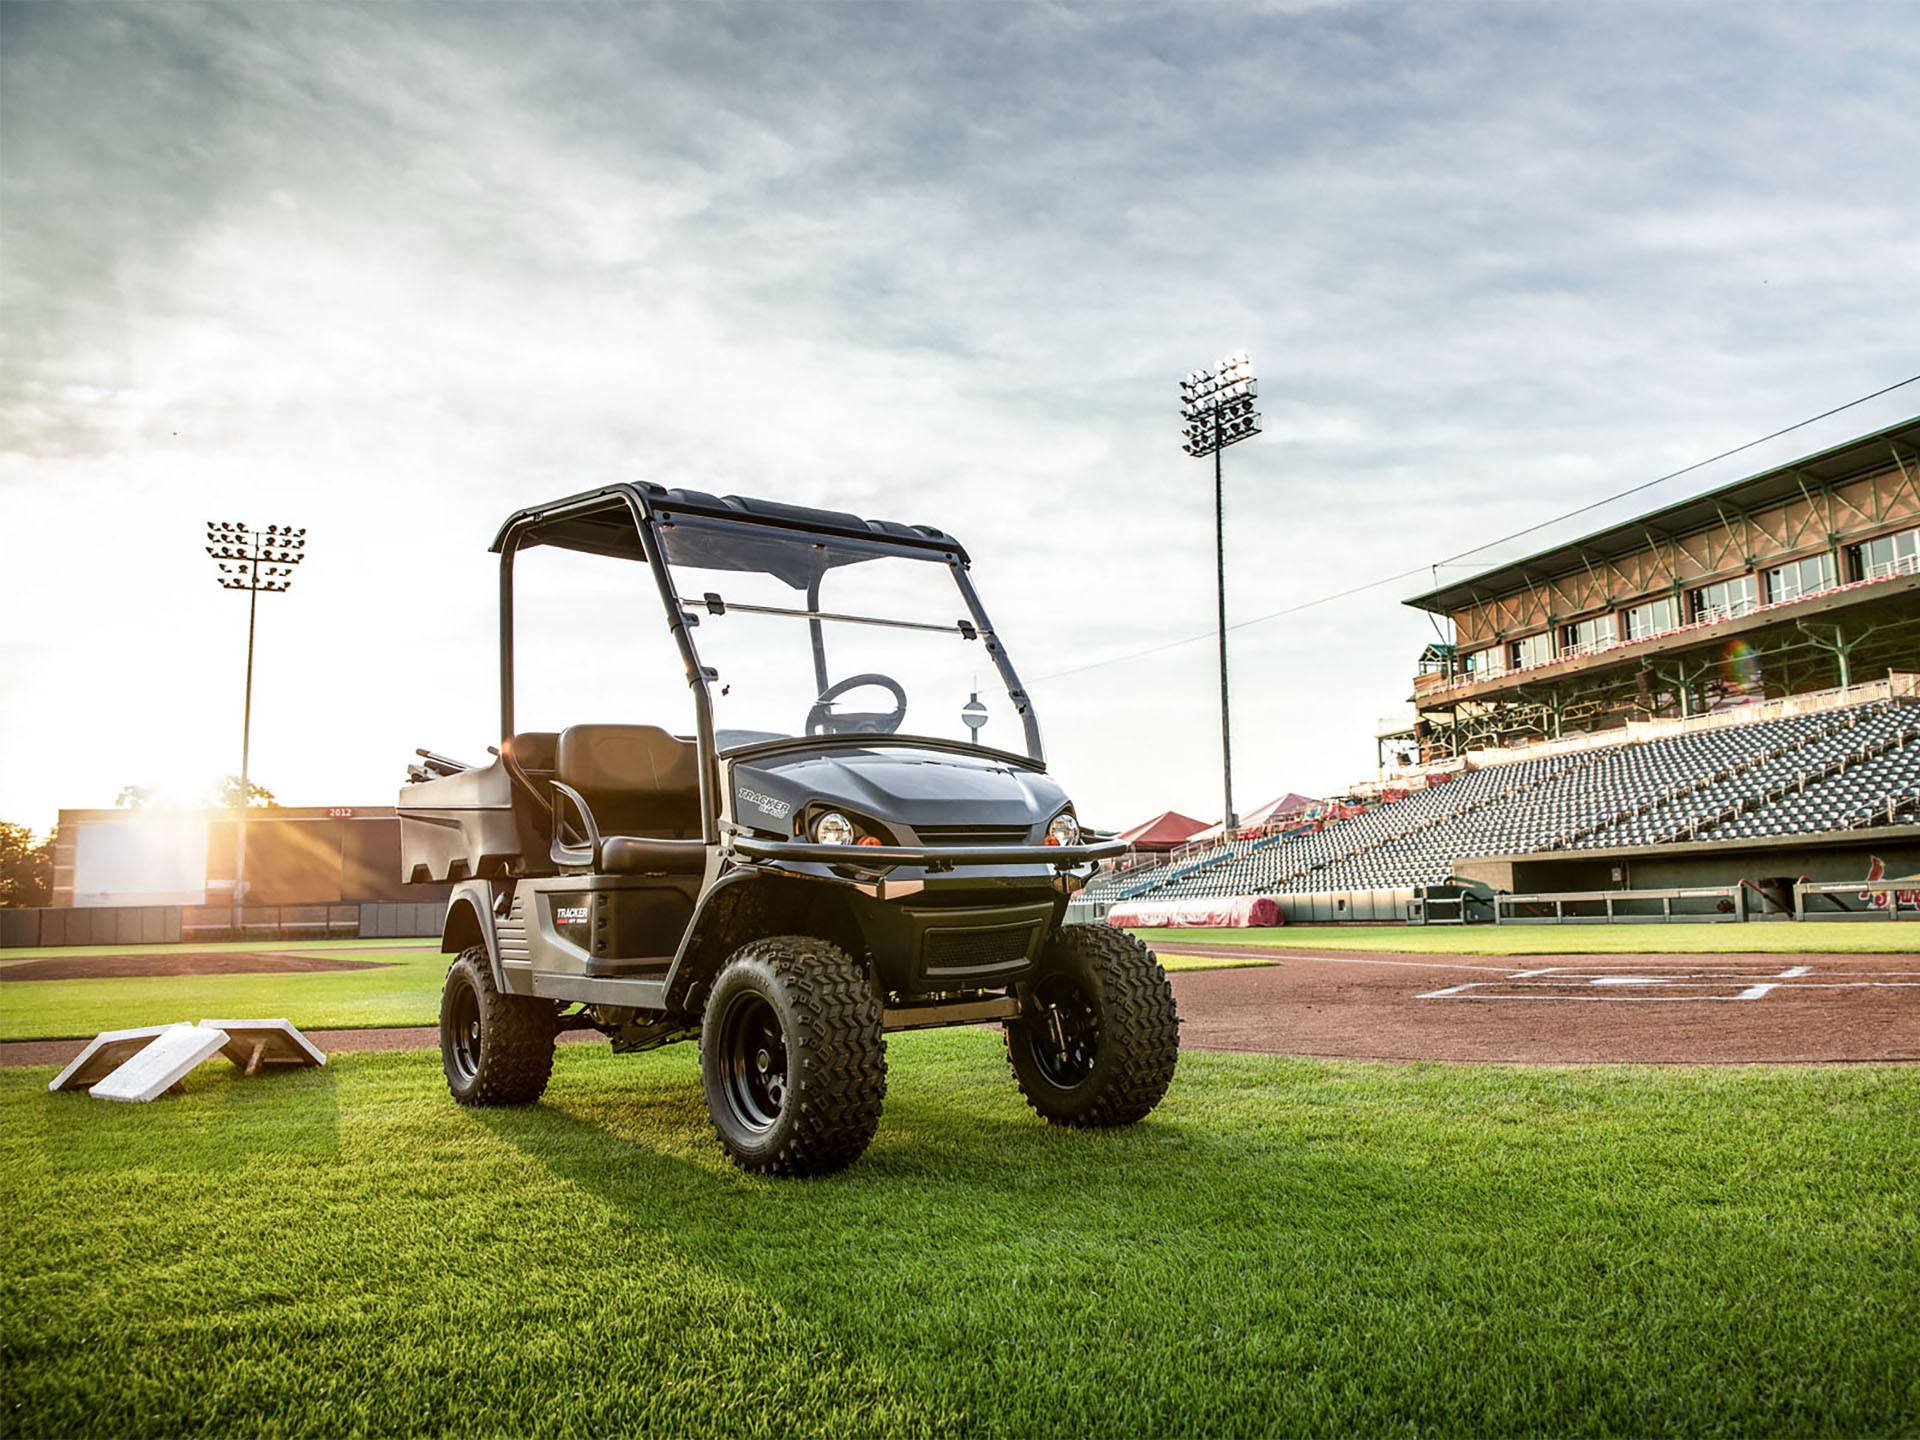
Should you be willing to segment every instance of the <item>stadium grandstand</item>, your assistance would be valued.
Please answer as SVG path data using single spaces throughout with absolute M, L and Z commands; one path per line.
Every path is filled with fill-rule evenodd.
M 1414 597 L 1407 604 L 1446 619 L 1452 636 L 1421 655 L 1408 720 L 1382 726 L 1381 772 L 1344 803 L 1303 807 L 1227 839 L 1218 833 L 1099 877 L 1080 902 L 1093 908 L 1235 896 L 1364 896 L 1387 901 L 1337 911 L 1400 918 L 1426 894 L 1746 885 L 1783 910 L 1796 880 L 1842 881 L 1920 868 L 1920 417 Z
M 1427 647 L 1415 677 L 1411 723 L 1382 735 L 1421 761 L 1452 758 L 1485 746 L 1611 727 L 1660 715 L 1694 715 L 1916 668 L 1920 631 L 1920 416 L 1565 544 L 1436 588 L 1406 602 L 1448 620 L 1455 639 Z

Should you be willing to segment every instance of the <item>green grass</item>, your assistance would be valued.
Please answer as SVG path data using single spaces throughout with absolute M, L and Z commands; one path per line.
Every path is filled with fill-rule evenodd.
M 433 1053 L 345 1057 L 323 1071 L 243 1080 L 217 1061 L 190 1079 L 187 1095 L 133 1108 L 44 1093 L 48 1071 L 0 1073 L 1 1434 L 510 1433 L 1164 1435 L 1201 1432 L 1911 1434 L 1920 1428 L 1920 1223 L 1920 1069 L 1535 1069 L 1372 1065 L 1190 1053 L 1156 1116 L 1128 1132 L 1053 1132 L 1021 1106 L 991 1033 L 961 1031 L 896 1037 L 887 1112 L 873 1151 L 847 1175 L 810 1183 L 752 1180 L 726 1165 L 710 1136 L 690 1047 L 627 1059 L 597 1047 L 564 1047 L 546 1101 L 530 1110 L 474 1112 L 450 1104 Z
M 1301 926 L 1270 929 L 1138 929 L 1133 932 L 1151 944 L 1166 942 L 1377 952 L 1486 955 L 1680 953 L 1906 953 L 1920 951 L 1920 922 L 1837 921 L 1812 923 L 1548 925 L 1404 926 Z
M 434 950 L 393 950 L 394 941 L 332 941 L 301 945 L 304 950 L 340 950 L 354 960 L 382 962 L 379 969 L 285 974 L 170 976 L 0 982 L 0 1040 L 81 1038 L 106 1030 L 207 1017 L 283 1017 L 306 1029 L 418 1026 L 437 1023 L 441 988 L 450 958 Z M 121 953 L 122 949 L 158 954 L 178 950 L 295 948 L 254 944 L 219 947 L 201 945 L 79 948 L 0 953 L 0 957 L 16 959 Z M 1256 958 L 1167 957 L 1163 961 L 1169 970 L 1227 968 L 1265 963 Z

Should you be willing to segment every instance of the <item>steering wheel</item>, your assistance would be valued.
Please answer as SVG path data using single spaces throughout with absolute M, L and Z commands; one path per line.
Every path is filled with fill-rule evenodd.
M 894 678 L 878 673 L 863 673 L 849 677 L 831 685 L 819 695 L 808 713 L 805 729 L 806 734 L 892 734 L 897 732 L 904 720 L 908 702 L 904 689 Z M 832 713 L 831 702 L 848 691 L 870 685 L 886 689 L 894 696 L 895 707 L 890 713 L 868 712 Z

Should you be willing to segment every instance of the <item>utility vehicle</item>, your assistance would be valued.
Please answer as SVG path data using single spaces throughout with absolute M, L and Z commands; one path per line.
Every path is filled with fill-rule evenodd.
M 885 1034 L 898 1030 L 988 1022 L 1002 1025 L 1014 1077 L 1033 1110 L 1055 1125 L 1112 1127 L 1140 1120 L 1163 1097 L 1178 1060 L 1178 1018 L 1166 975 L 1147 947 L 1115 929 L 1062 924 L 1068 899 L 1121 843 L 1082 834 L 1069 799 L 1047 773 L 1034 709 L 977 596 L 962 545 L 938 530 L 770 502 L 622 482 L 512 514 L 498 534 L 501 741 L 488 764 L 469 766 L 423 750 L 399 801 L 405 879 L 453 883 L 441 949 L 456 955 L 443 988 L 439 1040 L 452 1097 L 469 1106 L 531 1103 L 547 1086 L 559 1031 L 592 1027 L 627 1052 L 698 1037 L 706 1103 L 724 1150 L 747 1171 L 822 1174 L 852 1163 L 875 1135 L 886 1085 Z M 564 707 L 593 714 L 593 698 L 636 682 L 625 639 L 655 642 L 662 666 L 685 674 L 691 734 L 648 723 L 575 723 L 544 730 L 516 730 L 515 562 L 541 547 L 568 553 L 569 574 L 588 566 L 645 581 L 625 609 L 594 589 L 563 604 L 559 637 L 519 645 L 521 668 L 559 653 Z M 679 690 L 663 673 L 641 703 L 665 720 Z M 596 618 L 623 643 L 576 643 Z M 849 709 L 847 695 L 881 691 L 880 708 Z

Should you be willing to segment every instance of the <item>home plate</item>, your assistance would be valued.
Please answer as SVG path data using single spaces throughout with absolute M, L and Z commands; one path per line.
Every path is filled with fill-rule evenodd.
M 224 1031 L 229 1042 L 220 1051 L 242 1069 L 245 1075 L 252 1076 L 263 1066 L 325 1066 L 327 1057 L 285 1018 L 249 1020 L 201 1020 L 201 1027 Z
M 1665 977 L 1631 976 L 1593 977 L 1589 983 L 1598 986 L 1609 985 L 1616 986 L 1659 985 L 1665 983 Z
M 182 1080 L 184 1076 L 229 1043 L 229 1038 L 223 1030 L 183 1024 L 170 1026 L 89 1091 L 94 1098 L 139 1103 L 149 1102 Z
M 104 1032 L 93 1039 L 48 1085 L 49 1091 L 86 1088 L 103 1079 L 172 1026 L 157 1025 Z

